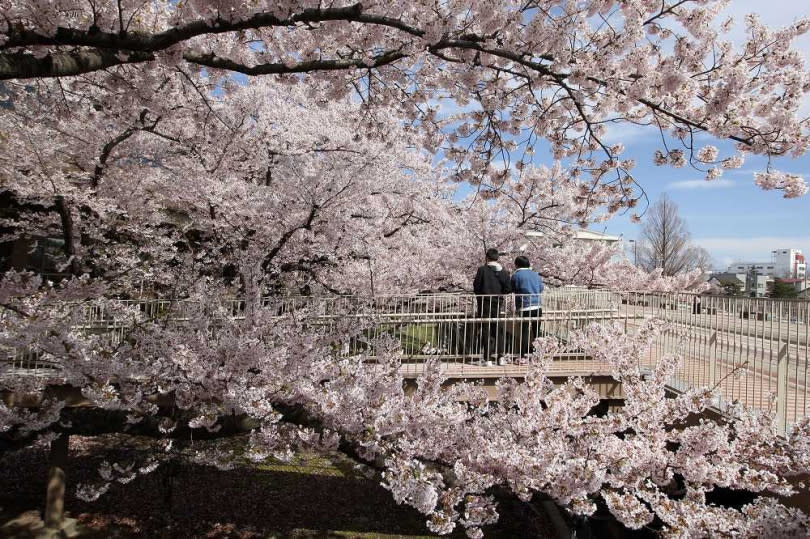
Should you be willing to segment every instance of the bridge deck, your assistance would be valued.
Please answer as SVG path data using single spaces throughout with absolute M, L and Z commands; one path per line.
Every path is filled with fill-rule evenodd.
M 523 378 L 529 370 L 526 364 L 512 363 L 505 365 L 482 366 L 470 363 L 454 362 L 448 362 L 442 361 L 441 365 L 442 371 L 448 378 L 459 379 L 467 378 L 474 379 L 510 377 Z M 552 363 L 547 375 L 557 377 L 588 376 L 610 376 L 609 365 L 590 359 L 582 359 L 555 359 Z M 399 370 L 403 376 L 410 379 L 415 378 L 422 374 L 424 370 L 424 363 L 404 363 Z

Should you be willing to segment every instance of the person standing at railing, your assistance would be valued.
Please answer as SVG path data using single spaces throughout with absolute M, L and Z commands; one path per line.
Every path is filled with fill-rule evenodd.
M 529 354 L 531 342 L 540 334 L 540 327 L 542 312 L 542 302 L 541 295 L 544 290 L 544 284 L 539 274 L 532 270 L 529 259 L 521 255 L 515 259 L 515 270 L 511 278 L 511 283 L 515 298 L 515 308 L 519 316 L 527 319 L 521 323 L 520 334 L 520 356 Z
M 505 340 L 505 335 L 499 329 L 496 319 L 500 317 L 503 305 L 503 295 L 511 292 L 510 274 L 498 262 L 499 252 L 493 248 L 486 250 L 486 263 L 478 268 L 473 285 L 477 306 L 477 318 L 488 319 L 481 321 L 479 331 L 479 340 L 482 351 L 483 360 L 488 367 L 492 365 L 492 355 L 502 353 L 501 347 Z

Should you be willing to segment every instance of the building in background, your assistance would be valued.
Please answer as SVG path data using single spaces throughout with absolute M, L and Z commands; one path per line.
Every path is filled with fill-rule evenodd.
M 757 274 L 772 277 L 776 276 L 776 267 L 774 262 L 757 262 L 739 261 L 731 264 L 728 268 L 728 273 L 745 274 L 755 273 Z
M 574 231 L 573 236 L 574 240 L 586 242 L 600 242 L 608 244 L 612 244 L 621 241 L 621 236 L 612 235 L 588 229 L 579 229 Z M 536 230 L 530 230 L 525 233 L 525 237 L 544 237 L 547 235 L 545 232 Z M 561 245 L 566 238 L 562 238 L 559 240 Z
M 805 259 L 801 251 L 797 249 L 778 249 L 771 252 L 771 262 L 756 262 L 740 261 L 732 263 L 728 268 L 728 272 L 733 273 L 749 273 L 783 279 L 795 279 L 806 280 L 807 276 L 806 265 Z
M 745 294 L 746 290 L 746 274 L 742 273 L 738 274 L 736 273 L 714 272 L 706 276 L 706 280 L 710 287 L 708 294 L 717 295 L 739 296 Z
M 775 279 L 769 275 L 760 275 L 753 271 L 749 276 L 748 284 L 748 288 L 751 292 L 751 296 L 756 297 L 765 297 L 770 295 L 769 293 L 773 286 Z
M 769 290 L 773 287 L 773 282 L 777 280 L 781 282 L 790 284 L 796 291 L 801 293 L 808 288 L 808 281 L 807 264 L 801 250 L 785 248 L 771 251 L 771 262 L 758 262 L 740 261 L 732 263 L 728 268 L 728 272 L 745 276 L 745 286 L 744 290 L 753 296 L 763 297 L 769 294 Z
M 807 275 L 805 258 L 800 250 L 792 249 L 777 249 L 772 252 L 772 257 L 779 273 L 778 277 L 788 279 L 794 279 L 805 280 Z

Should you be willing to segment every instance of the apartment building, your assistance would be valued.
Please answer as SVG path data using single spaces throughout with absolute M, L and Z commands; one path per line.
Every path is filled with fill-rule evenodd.
M 738 273 L 753 274 L 775 278 L 784 279 L 798 279 L 805 280 L 807 277 L 807 268 L 804 256 L 800 250 L 796 249 L 776 249 L 771 252 L 771 261 L 767 262 L 755 261 L 757 262 L 741 261 L 732 263 L 728 268 L 728 272 L 733 273 Z

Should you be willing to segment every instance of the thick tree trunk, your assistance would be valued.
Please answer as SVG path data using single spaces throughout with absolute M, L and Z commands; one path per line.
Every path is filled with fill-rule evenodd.
M 45 508 L 44 515 L 44 521 L 47 528 L 58 530 L 62 527 L 64 516 L 65 470 L 68 454 L 68 450 L 69 434 L 61 434 L 58 438 L 52 441 L 50 445 L 50 465 Z
M 71 210 L 63 196 L 60 195 L 56 197 L 56 207 L 59 214 L 63 232 L 64 247 L 64 251 L 70 262 L 69 267 L 72 275 L 77 276 L 81 275 L 81 268 L 77 256 L 77 249 L 78 239 L 75 234 L 73 216 Z

